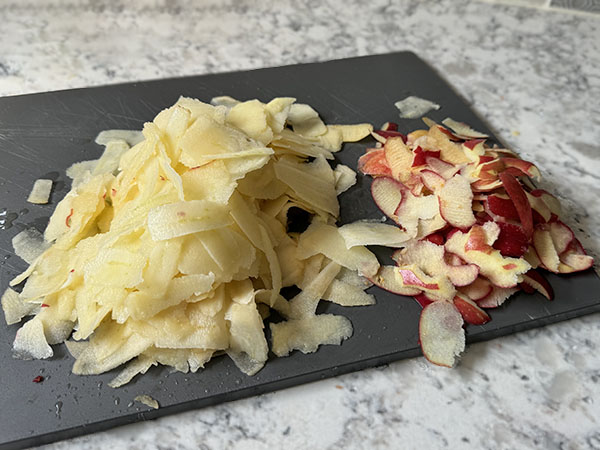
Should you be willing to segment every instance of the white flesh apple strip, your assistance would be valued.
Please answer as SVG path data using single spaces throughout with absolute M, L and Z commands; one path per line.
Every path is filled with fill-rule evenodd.
M 12 243 L 15 254 L 29 264 L 31 264 L 45 251 L 50 247 L 49 243 L 45 241 L 43 235 L 36 228 L 29 228 L 19 233 L 12 238 Z
M 34 183 L 32 190 L 27 199 L 27 202 L 34 204 L 47 204 L 49 199 L 53 183 L 52 180 L 46 179 L 37 179 Z
M 292 350 L 298 350 L 304 353 L 311 353 L 316 351 L 320 345 L 339 345 L 344 340 L 348 338 L 352 335 L 352 326 L 349 320 L 342 316 L 327 314 L 320 314 L 322 315 L 310 316 L 302 319 L 270 324 L 272 336 L 272 350 L 275 355 L 280 356 L 287 356 Z
M 323 157 L 319 156 L 311 163 L 304 163 L 295 159 L 288 159 L 282 158 L 274 164 L 275 173 L 278 179 L 289 186 L 298 196 L 302 200 L 325 212 L 330 214 L 336 218 L 339 214 L 339 207 L 335 185 L 335 178 L 332 169 Z
M 356 184 L 356 178 L 357 180 L 356 172 L 349 167 L 342 164 L 338 164 L 334 170 L 335 180 L 335 188 L 337 195 L 339 195 L 347 190 L 351 187 Z
M 154 241 L 159 241 L 194 233 L 219 228 L 230 225 L 232 221 L 230 216 L 228 207 L 221 204 L 203 200 L 193 200 L 189 201 L 182 201 L 157 207 L 151 210 L 148 214 L 148 229 Z
M 422 310 L 419 323 L 419 335 L 421 347 L 424 355 L 429 361 L 437 365 L 448 367 L 453 367 L 456 362 L 458 356 L 464 351 L 465 345 L 465 335 L 463 327 L 463 319 L 460 313 L 454 305 L 450 303 L 442 301 L 437 301 L 428 305 Z
M 445 220 L 450 224 L 458 228 L 465 229 L 473 225 L 476 220 L 472 208 L 473 195 L 468 178 L 458 174 L 445 183 L 443 187 L 439 192 L 439 203 L 440 213 Z
M 137 130 L 131 130 L 111 129 L 102 131 L 95 137 L 95 143 L 103 146 L 107 146 L 111 142 L 117 140 L 122 140 L 126 141 L 128 145 L 132 147 L 143 141 L 145 139 L 141 131 Z
M 359 221 L 344 225 L 338 229 L 344 240 L 347 248 L 351 248 L 355 246 L 376 245 L 396 248 L 401 247 L 411 238 L 407 233 L 396 226 L 377 222 Z
M 358 271 L 359 274 L 366 276 L 373 276 L 379 268 L 379 263 L 375 255 L 365 247 L 361 246 L 357 246 L 347 249 L 344 239 L 336 227 L 315 222 L 313 222 L 305 232 L 300 237 L 298 248 L 298 258 L 305 259 L 317 254 L 322 254 L 344 267 L 349 269 Z
M 338 279 L 334 279 L 327 290 L 323 295 L 323 300 L 327 300 L 342 306 L 362 306 L 371 305 L 376 303 L 374 296 L 366 293 L 363 288 L 341 281 Z
M 333 261 L 327 264 L 308 284 L 304 286 L 302 291 L 289 301 L 290 308 L 289 317 L 295 319 L 299 319 L 303 317 L 314 315 L 318 304 L 333 281 L 340 271 L 341 266 Z
M 45 359 L 53 356 L 53 350 L 48 344 L 44 332 L 44 328 L 43 324 L 39 318 L 35 317 L 20 328 L 17 332 L 13 345 L 13 354 L 16 358 L 23 359 Z
M 25 302 L 20 298 L 18 293 L 11 288 L 7 288 L 1 299 L 1 304 L 7 325 L 14 324 L 20 322 L 22 318 L 33 313 L 38 310 L 40 305 L 36 303 Z

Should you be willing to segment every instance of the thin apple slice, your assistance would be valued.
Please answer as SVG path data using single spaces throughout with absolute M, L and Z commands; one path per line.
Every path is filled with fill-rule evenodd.
M 592 267 L 594 261 L 592 257 L 586 254 L 585 251 L 578 240 L 574 237 L 566 251 L 559 256 L 561 262 L 558 269 L 558 273 L 571 273 L 586 270 Z
M 446 118 L 441 123 L 452 131 L 454 135 L 462 139 L 478 139 L 487 138 L 488 135 L 479 132 L 473 129 L 468 125 L 462 122 L 456 121 L 450 118 Z
M 484 311 L 471 299 L 464 295 L 457 294 L 453 299 L 453 303 L 460 313 L 464 320 L 466 322 L 473 325 L 483 325 L 491 320 L 489 315 Z
M 495 308 L 501 305 L 509 298 L 520 289 L 513 287 L 509 288 L 493 287 L 492 292 L 482 300 L 477 302 L 478 305 L 483 308 Z
M 358 159 L 358 170 L 365 175 L 380 176 L 391 176 L 392 174 L 391 170 L 387 164 L 383 147 L 379 149 L 375 148 L 376 149 L 370 149 Z
M 542 178 L 539 170 L 533 163 L 523 160 L 519 158 L 509 157 L 502 157 L 501 159 L 507 168 L 515 168 L 520 170 L 521 172 L 530 177 L 538 180 Z
M 492 180 L 478 180 L 471 184 L 472 190 L 475 192 L 490 192 L 495 190 L 502 186 L 502 182 L 498 179 Z
M 414 155 L 410 148 L 405 143 L 401 137 L 392 137 L 387 139 L 383 147 L 387 164 L 390 168 L 393 177 L 401 182 L 405 182 L 409 177 L 411 173 L 410 169 L 413 163 Z
M 389 177 L 381 177 L 374 179 L 371 185 L 371 193 L 376 205 L 385 215 L 399 224 L 399 220 L 395 213 L 404 196 L 403 193 L 407 190 L 400 183 Z
M 432 192 L 436 192 L 442 189 L 444 185 L 446 180 L 438 173 L 428 169 L 425 169 L 420 172 L 421 179 L 424 185 Z
M 534 223 L 545 223 L 549 221 L 552 215 L 552 213 L 550 209 L 541 196 L 537 197 L 530 193 L 526 192 L 527 197 L 532 209 Z
M 413 287 L 406 286 L 403 282 L 397 267 L 395 266 L 380 266 L 379 271 L 373 277 L 367 277 L 367 279 L 380 288 L 392 293 L 399 295 L 410 296 L 415 296 L 422 292 L 421 290 Z
M 478 277 L 474 282 L 466 286 L 458 288 L 458 291 L 469 297 L 472 300 L 477 302 L 484 299 L 491 293 L 493 289 L 493 285 L 487 279 L 482 277 Z
M 463 327 L 463 319 L 459 311 L 453 304 L 448 302 L 436 301 L 424 307 L 421 313 L 419 324 L 419 335 L 421 348 L 426 359 L 437 365 L 448 367 L 453 367 L 457 360 L 457 357 L 464 351 L 465 345 L 465 335 Z
M 519 220 L 519 215 L 513 201 L 509 198 L 504 198 L 499 195 L 495 194 L 489 194 L 486 200 L 486 204 L 490 212 L 496 216 L 500 216 L 508 220 Z
M 337 229 L 342 236 L 348 249 L 355 246 L 376 245 L 390 247 L 394 248 L 403 247 L 407 241 L 413 237 L 395 225 L 390 225 L 379 222 L 358 221 L 353 223 L 345 224 Z
M 508 288 L 516 286 L 519 281 L 519 275 L 526 272 L 532 267 L 522 258 L 503 257 L 499 250 L 494 249 L 491 245 L 496 241 L 500 231 L 499 226 L 493 222 L 487 222 L 483 225 L 474 225 L 468 233 L 457 231 L 447 238 L 445 245 L 446 250 L 459 256 L 466 262 L 479 266 L 481 274 L 488 278 L 495 286 Z
M 472 208 L 473 195 L 468 178 L 458 174 L 445 183 L 444 187 L 439 192 L 439 202 L 440 214 L 449 224 L 458 228 L 465 229 L 475 224 L 476 220 Z
M 425 158 L 428 168 L 436 173 L 437 173 L 445 179 L 449 179 L 459 172 L 460 168 L 459 166 L 454 165 L 432 156 L 426 156 Z
M 556 251 L 559 255 L 566 251 L 571 243 L 575 237 L 571 229 L 565 224 L 562 221 L 558 220 L 559 221 L 553 222 L 548 225 L 550 234 Z
M 517 211 L 526 236 L 530 237 L 533 232 L 533 220 L 531 206 L 525 193 L 519 181 L 512 175 L 503 171 L 500 175 L 500 179 L 510 198 L 513 202 Z
M 526 273 L 522 275 L 523 279 L 522 284 L 527 285 L 541 293 L 545 297 L 549 300 L 552 300 L 554 297 L 554 292 L 552 287 L 549 283 L 544 276 L 534 269 L 531 269 Z
M 414 298 L 422 308 L 426 307 L 429 304 L 434 302 L 436 300 L 430 299 L 425 293 L 421 293 L 414 296 Z
M 441 150 L 441 159 L 451 164 L 457 165 L 469 162 L 469 158 L 466 156 L 461 144 L 454 143 L 449 139 L 448 135 L 443 132 L 440 126 L 434 125 L 429 128 L 428 136 L 435 145 L 435 148 Z
M 546 205 L 550 209 L 551 213 L 559 217 L 561 216 L 561 206 L 559 200 L 554 196 L 546 191 L 542 189 L 534 189 L 529 193 L 533 196 L 541 199 Z
M 560 262 L 559 256 L 554 245 L 552 237 L 549 231 L 545 229 L 536 229 L 533 234 L 533 244 L 540 261 L 544 268 L 552 272 L 557 273 Z

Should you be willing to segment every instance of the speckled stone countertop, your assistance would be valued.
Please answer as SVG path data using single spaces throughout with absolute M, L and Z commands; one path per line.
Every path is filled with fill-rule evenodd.
M 467 1 L 387 1 L 332 0 L 195 2 L 147 0 L 139 1 L 7 1 L 0 3 L 0 96 L 146 79 L 219 72 L 406 50 L 414 51 L 438 70 L 492 127 L 506 144 L 537 164 L 546 175 L 545 188 L 563 195 L 572 225 L 589 233 L 578 232 L 585 246 L 598 256 L 600 250 L 600 16 Z M 145 422 L 50 445 L 48 449 L 223 449 L 309 448 L 314 449 L 412 448 L 489 449 L 600 449 L 600 315 L 597 314 L 472 346 L 454 371 L 435 367 L 418 358 L 240 401 Z

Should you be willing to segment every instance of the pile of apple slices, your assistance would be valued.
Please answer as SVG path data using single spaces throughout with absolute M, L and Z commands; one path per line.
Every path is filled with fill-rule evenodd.
M 377 147 L 368 149 L 359 160 L 359 171 L 374 177 L 371 188 L 373 199 L 382 212 L 402 229 L 405 239 L 402 247 L 392 255 L 397 266 L 383 266 L 371 281 L 383 289 L 402 295 L 413 296 L 422 307 L 419 330 L 421 347 L 426 358 L 435 364 L 452 367 L 464 348 L 465 342 L 464 323 L 480 325 L 491 320 L 485 309 L 498 307 L 517 291 L 539 292 L 549 300 L 553 298 L 553 289 L 538 269 L 563 274 L 586 270 L 592 266 L 593 258 L 588 256 L 570 228 L 562 222 L 559 201 L 545 190 L 536 189 L 530 178 L 539 179 L 540 173 L 535 165 L 519 158 L 513 151 L 486 145 L 487 136 L 451 119 L 445 119 L 441 125 L 425 118 L 429 130 L 416 130 L 406 136 L 398 132 L 397 124 L 389 123 L 372 133 L 378 142 Z

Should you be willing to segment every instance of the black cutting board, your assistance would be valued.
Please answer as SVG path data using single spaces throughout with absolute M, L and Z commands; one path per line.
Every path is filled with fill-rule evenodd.
M 215 95 L 229 95 L 241 99 L 257 98 L 266 101 L 276 96 L 293 96 L 317 109 L 327 123 L 370 122 L 377 126 L 398 117 L 394 102 L 412 94 L 440 103 L 442 109 L 428 115 L 438 121 L 448 116 L 468 123 L 478 130 L 489 131 L 485 125 L 437 74 L 414 54 L 405 52 L 249 71 L 163 80 L 0 98 L 0 208 L 6 208 L 12 227 L 0 231 L 0 289 L 4 291 L 10 279 L 27 266 L 12 253 L 11 239 L 18 231 L 32 225 L 43 231 L 54 206 L 70 188 L 64 170 L 76 161 L 98 157 L 102 149 L 93 141 L 99 131 L 112 128 L 139 129 L 162 109 L 171 105 L 182 95 L 208 101 Z M 264 369 L 251 378 L 240 373 L 228 358 L 220 357 L 210 362 L 205 370 L 196 374 L 169 373 L 167 368 L 154 368 L 125 387 L 115 390 L 106 385 L 117 371 L 98 376 L 75 376 L 70 373 L 72 360 L 63 345 L 55 346 L 55 357 L 45 361 L 22 361 L 11 358 L 11 346 L 18 325 L 0 327 L 0 448 L 14 448 L 41 444 L 137 421 L 259 394 L 405 358 L 419 355 L 417 328 L 420 308 L 412 299 L 393 295 L 372 287 L 378 304 L 370 307 L 343 308 L 323 301 L 319 310 L 346 315 L 353 323 L 354 335 L 341 346 L 325 346 L 310 356 L 296 352 L 285 358 L 271 358 Z M 491 313 L 493 321 L 483 326 L 468 326 L 468 342 L 485 340 L 600 310 L 600 280 L 592 270 L 565 277 L 549 276 L 557 297 L 550 303 L 539 295 L 519 295 Z M 359 176 L 359 183 L 341 196 L 341 223 L 363 218 L 378 218 L 382 215 L 373 204 L 369 191 L 370 179 Z M 34 180 L 41 177 L 54 179 L 55 185 L 49 206 L 33 206 L 25 202 Z M 339 161 L 353 167 L 369 142 L 346 146 L 337 156 Z M 157 411 L 130 401 L 138 394 L 149 394 L 162 405 Z M 422 126 L 418 120 L 402 120 L 399 131 L 408 131 Z M 46 378 L 40 385 L 31 382 L 38 374 Z

